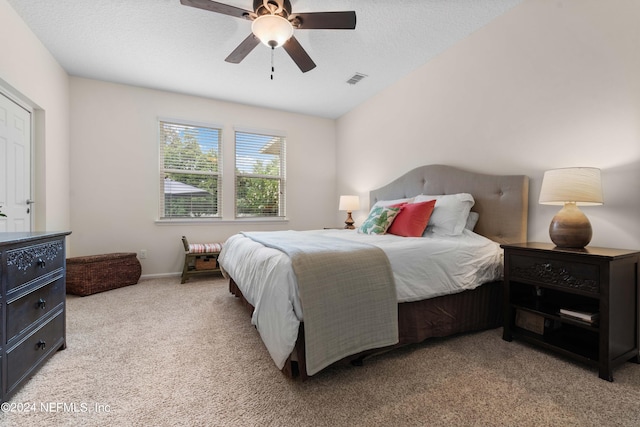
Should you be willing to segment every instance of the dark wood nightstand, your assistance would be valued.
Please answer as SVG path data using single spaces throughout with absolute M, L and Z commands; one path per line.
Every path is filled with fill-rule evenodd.
M 503 246 L 504 252 L 504 324 L 503 339 L 509 341 L 516 338 L 559 353 L 598 368 L 600 378 L 613 382 L 612 368 L 627 361 L 639 362 L 639 328 L 638 311 L 639 303 L 638 280 L 640 273 L 640 251 L 587 247 L 583 249 L 561 249 L 547 243 L 523 243 Z M 585 320 L 559 313 L 561 309 L 591 314 L 593 319 Z

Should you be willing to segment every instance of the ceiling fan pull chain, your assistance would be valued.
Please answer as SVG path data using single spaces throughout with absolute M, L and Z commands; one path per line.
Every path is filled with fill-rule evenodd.
M 275 48 L 273 45 L 271 48 L 271 80 L 273 80 L 273 75 L 275 70 L 274 67 L 274 54 Z

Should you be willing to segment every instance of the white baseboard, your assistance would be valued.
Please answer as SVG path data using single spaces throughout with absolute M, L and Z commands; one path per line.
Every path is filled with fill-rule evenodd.
M 182 272 L 173 272 L 171 273 L 151 274 L 149 274 L 141 275 L 140 280 L 148 279 L 152 279 L 170 277 L 178 277 L 182 275 Z

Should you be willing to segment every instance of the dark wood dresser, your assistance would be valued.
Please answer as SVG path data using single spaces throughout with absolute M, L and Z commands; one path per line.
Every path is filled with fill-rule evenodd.
M 11 232 L 0 234 L 0 317 L 1 321 L 0 334 L 0 385 L 0 401 L 5 402 L 58 350 L 66 347 L 65 322 L 65 239 L 69 232 Z
M 639 337 L 640 327 L 638 311 L 640 295 L 638 288 L 640 269 L 640 251 L 592 247 L 581 249 L 561 249 L 545 243 L 524 243 L 512 245 L 503 245 L 505 258 L 504 283 L 504 325 L 503 338 L 508 341 L 517 338 L 596 367 L 602 379 L 613 381 L 612 368 L 627 361 L 639 362 Z

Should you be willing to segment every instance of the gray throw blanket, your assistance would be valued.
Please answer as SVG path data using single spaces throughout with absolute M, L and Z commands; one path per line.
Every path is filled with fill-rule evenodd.
M 297 279 L 304 320 L 306 362 L 307 374 L 312 375 L 334 362 L 362 351 L 392 345 L 398 343 L 397 300 L 394 279 L 388 259 L 382 250 L 372 245 L 305 232 L 288 231 L 242 233 L 247 237 L 266 246 L 280 250 L 289 256 Z

